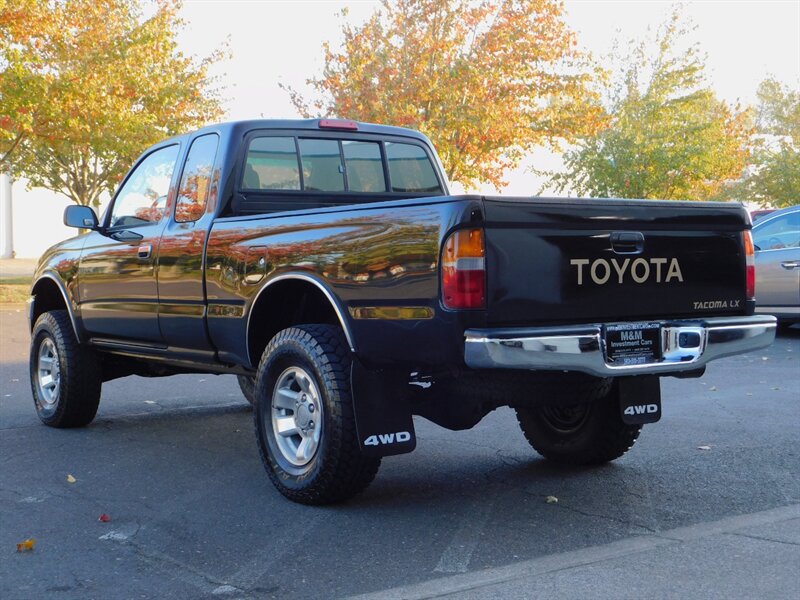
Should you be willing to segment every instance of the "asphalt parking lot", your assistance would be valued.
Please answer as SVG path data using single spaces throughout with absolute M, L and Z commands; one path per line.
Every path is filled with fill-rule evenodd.
M 596 468 L 557 468 L 538 458 L 523 439 L 510 409 L 497 410 L 471 431 L 453 433 L 417 419 L 418 447 L 414 453 L 385 459 L 377 479 L 366 492 L 347 504 L 325 508 L 300 507 L 283 499 L 271 485 L 260 464 L 252 430 L 252 414 L 231 376 L 181 376 L 164 379 L 127 378 L 106 384 L 97 420 L 83 430 L 54 430 L 40 424 L 34 413 L 27 376 L 28 334 L 22 307 L 0 310 L 0 598 L 334 598 L 365 594 L 383 598 L 672 597 L 798 597 L 800 588 L 800 329 L 783 333 L 769 350 L 714 362 L 703 379 L 663 380 L 664 416 L 660 423 L 646 427 L 633 451 L 614 464 Z M 17 544 L 32 537 L 37 541 L 33 551 L 17 553 Z

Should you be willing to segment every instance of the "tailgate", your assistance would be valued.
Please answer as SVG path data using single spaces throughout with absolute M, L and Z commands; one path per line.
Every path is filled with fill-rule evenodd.
M 601 322 L 746 314 L 745 259 L 741 232 L 750 226 L 745 210 L 738 204 L 651 201 L 506 198 L 484 197 L 488 296 L 488 325 L 513 326 L 553 323 Z

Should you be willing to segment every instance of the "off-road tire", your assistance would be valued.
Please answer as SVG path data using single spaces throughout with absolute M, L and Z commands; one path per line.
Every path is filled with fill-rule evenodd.
M 625 424 L 622 420 L 615 385 L 596 388 L 587 387 L 584 397 L 569 399 L 577 401 L 566 404 L 549 403 L 516 409 L 519 424 L 530 445 L 542 456 L 557 463 L 573 465 L 600 465 L 614 460 L 625 454 L 636 442 L 642 426 Z
M 365 489 L 374 478 L 380 465 L 380 459 L 365 457 L 361 452 L 357 435 L 351 391 L 351 352 L 340 328 L 328 325 L 301 325 L 281 330 L 269 343 L 263 353 L 256 376 L 254 423 L 260 456 L 269 477 L 279 492 L 292 501 L 309 505 L 322 505 L 345 501 Z M 312 377 L 322 404 L 323 420 L 321 436 L 315 453 L 306 466 L 298 467 L 289 464 L 276 445 L 276 437 L 272 427 L 272 405 L 273 391 L 281 374 L 292 367 L 300 367 Z
M 251 405 L 255 405 L 255 395 L 256 379 L 254 376 L 238 375 L 237 378 L 240 389 L 244 397 Z
M 38 417 L 46 425 L 58 428 L 84 427 L 93 421 L 98 408 L 102 384 L 102 373 L 100 363 L 96 354 L 92 349 L 81 345 L 76 337 L 67 310 L 57 310 L 44 313 L 38 319 L 33 330 L 29 361 L 30 379 L 33 397 Z M 40 352 L 45 346 L 56 355 L 58 367 L 57 383 L 53 392 L 54 397 L 47 398 L 45 389 L 40 385 Z

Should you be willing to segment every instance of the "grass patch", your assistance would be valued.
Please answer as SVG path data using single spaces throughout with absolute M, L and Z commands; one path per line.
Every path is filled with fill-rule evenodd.
M 21 284 L 9 284 L 4 282 L 0 284 L 0 303 L 25 303 L 29 298 L 30 287 L 29 283 Z
M 10 277 L 4 276 L 0 276 L 0 284 L 26 285 L 30 286 L 32 281 L 32 276 Z

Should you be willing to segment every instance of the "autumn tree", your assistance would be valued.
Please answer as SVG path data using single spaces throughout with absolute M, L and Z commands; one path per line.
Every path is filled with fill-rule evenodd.
M 800 203 L 800 90 L 791 88 L 769 77 L 758 88 L 758 106 L 756 112 L 756 131 L 749 173 L 732 191 L 731 196 L 737 199 L 753 201 L 765 206 L 783 207 Z
M 223 57 L 224 48 L 199 61 L 177 50 L 176 36 L 182 25 L 178 0 L 162 0 L 155 5 L 145 5 L 142 0 L 20 0 L 0 2 L 0 169 L 28 179 L 31 186 L 42 187 L 61 193 L 80 205 L 97 205 L 102 192 L 111 191 L 144 148 L 167 136 L 193 129 L 221 116 L 219 92 L 209 74 L 209 67 Z
M 595 130 L 599 114 L 593 94 L 589 91 L 590 71 L 587 58 L 577 48 L 576 36 L 564 23 L 562 2 L 553 0 L 385 0 L 365 24 L 343 26 L 344 42 L 340 50 L 324 44 L 324 68 L 321 77 L 307 80 L 318 99 L 310 102 L 296 90 L 289 89 L 294 104 L 305 117 L 327 115 L 414 128 L 426 133 L 435 144 L 450 178 L 468 186 L 485 181 L 497 187 L 504 185 L 504 171 L 517 165 L 526 152 L 536 145 L 574 137 Z
M 687 42 L 690 29 L 677 8 L 651 39 L 620 46 L 612 53 L 610 64 L 619 66 L 602 94 L 608 111 L 609 127 L 584 138 L 564 155 L 565 171 L 552 176 L 551 183 L 558 191 L 601 197 L 682 199 L 698 200 L 719 198 L 727 186 L 740 177 L 748 156 L 749 112 L 730 106 L 716 97 L 705 80 L 704 58 L 697 45 Z

